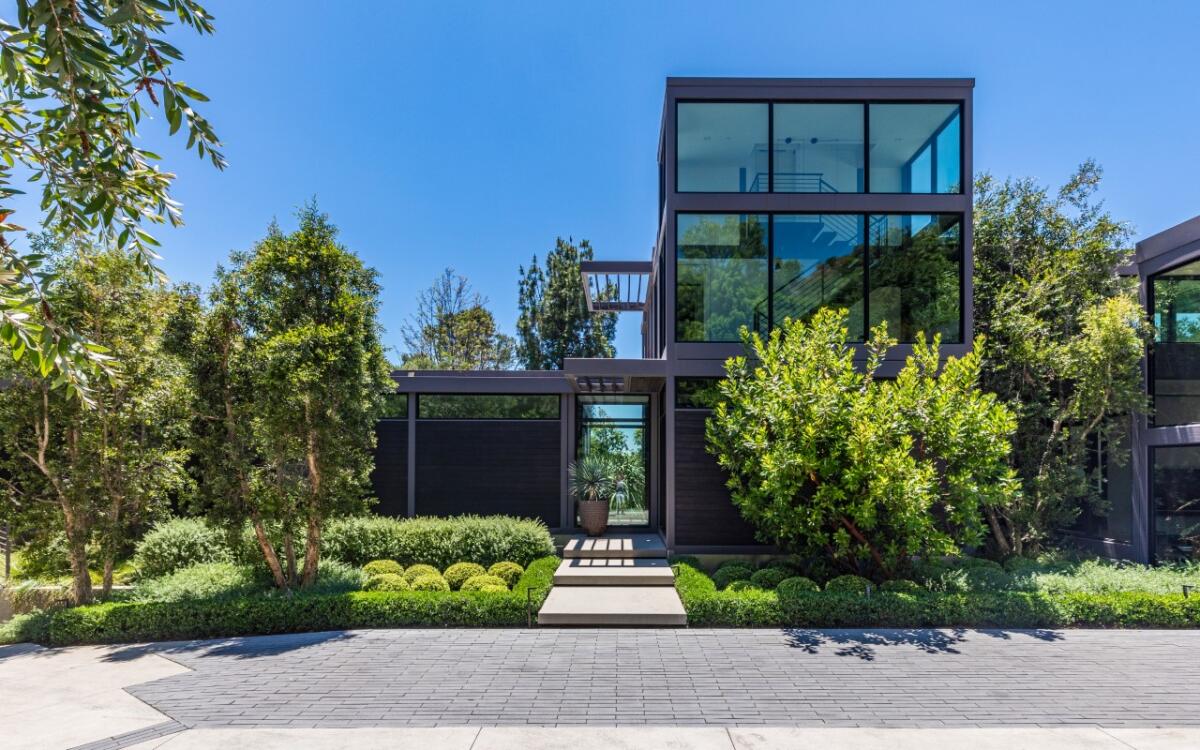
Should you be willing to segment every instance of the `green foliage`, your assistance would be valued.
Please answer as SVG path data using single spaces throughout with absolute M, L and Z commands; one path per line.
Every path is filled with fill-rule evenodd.
M 580 501 L 606 501 L 611 498 L 613 489 L 608 461 L 597 455 L 586 455 L 568 464 L 568 488 L 572 497 Z
M 512 587 L 520 579 L 524 572 L 524 568 L 520 565 L 512 562 L 503 561 L 494 564 L 487 569 L 488 574 L 499 578 L 505 583 L 506 587 Z
M 820 590 L 818 585 L 809 578 L 801 576 L 792 576 L 781 581 L 776 587 L 776 592 L 780 598 L 798 595 L 804 593 L 814 593 Z
M 753 571 L 754 567 L 750 561 L 742 559 L 729 559 L 720 563 L 717 567 L 717 571 L 732 567 L 741 567 Z
M 110 603 L 19 617 L 0 627 L 0 644 L 27 641 L 59 646 L 89 643 L 132 642 L 208 638 L 360 628 L 436 627 L 525 627 L 530 609 L 536 613 L 550 588 L 558 559 L 551 557 L 534 561 L 512 592 L 353 592 L 288 596 L 276 594 L 208 601 Z
M 388 559 L 377 559 L 369 562 L 362 567 L 363 573 L 368 576 L 382 575 L 387 574 L 399 576 L 403 576 L 405 568 L 394 560 Z
M 487 308 L 488 300 L 472 290 L 468 280 L 448 267 L 418 299 L 416 312 L 400 331 L 408 352 L 403 355 L 401 369 L 469 370 L 497 370 L 512 369 L 515 355 L 515 344 L 511 337 L 498 332 L 494 316 Z
M 60 236 L 89 237 L 130 257 L 145 282 L 156 274 L 157 242 L 144 228 L 145 222 L 181 224 L 180 206 L 168 194 L 175 175 L 158 167 L 159 156 L 137 146 L 137 123 L 160 110 L 172 134 L 185 127 L 188 147 L 220 168 L 225 165 L 214 130 L 195 106 L 208 98 L 173 76 L 173 66 L 183 54 L 164 40 L 175 20 L 202 35 L 213 32 L 211 17 L 195 0 L 64 3 L 23 0 L 16 4 L 16 21 L 0 20 L 4 43 L 0 58 L 0 83 L 5 91 L 0 107 L 5 134 L 0 143 L 0 336 L 18 360 L 27 354 L 31 372 L 44 379 L 53 374 L 53 386 L 68 386 L 69 395 L 90 400 L 96 374 L 110 375 L 112 354 L 88 331 L 61 315 L 53 286 L 55 272 L 35 246 L 31 252 L 17 251 L 6 237 L 24 228 L 9 220 L 18 181 L 41 186 L 41 205 L 46 226 Z
M 56 531 L 52 533 L 41 535 L 20 549 L 19 559 L 14 562 L 13 577 L 19 579 L 54 580 L 70 574 L 70 567 L 68 546 L 65 534 Z
M 721 589 L 725 589 L 732 583 L 739 580 L 750 580 L 753 574 L 752 570 L 748 567 L 744 567 L 735 565 L 731 565 L 719 569 L 715 572 L 712 578 L 717 587 Z
M 854 362 L 854 348 L 847 343 L 846 311 L 820 310 L 809 323 L 790 320 L 764 340 L 754 333 L 742 333 L 748 356 L 728 360 L 721 399 L 707 425 L 708 446 L 730 475 L 728 483 L 734 503 L 757 530 L 761 539 L 809 556 L 829 558 L 849 570 L 888 577 L 914 554 L 952 554 L 960 544 L 978 544 L 983 538 L 982 512 L 985 507 L 1007 507 L 1018 489 L 1007 461 L 1014 422 L 1011 411 L 978 389 L 979 354 L 948 358 L 940 370 L 939 341 L 918 344 L 894 380 L 874 377 L 892 341 L 882 325 L 872 331 L 865 371 Z
M 880 587 L 881 592 L 892 593 L 905 594 L 914 596 L 928 593 L 927 589 L 914 581 L 903 579 L 892 579 L 883 582 Z
M 415 564 L 409 566 L 405 571 L 404 576 L 411 585 L 418 577 L 430 575 L 441 577 L 440 571 L 435 567 L 425 564 Z
M 450 587 L 443 577 L 437 574 L 424 574 L 416 577 L 410 582 L 411 588 L 415 591 L 451 591 Z
M 412 588 L 402 575 L 391 573 L 380 573 L 369 577 L 363 588 L 368 591 L 389 591 L 393 592 L 408 591 Z
M 764 590 L 764 587 L 759 585 L 752 580 L 742 579 L 731 581 L 725 590 L 733 592 L 739 592 L 753 590 Z
M 159 575 L 142 580 L 137 583 L 129 598 L 134 601 L 154 601 L 167 602 L 189 600 L 211 600 L 244 596 L 261 592 L 263 588 L 262 578 L 251 567 L 235 565 L 229 562 L 199 562 L 185 566 L 181 566 Z
M 474 591 L 482 591 L 497 587 L 507 591 L 508 587 L 503 579 L 496 576 L 484 574 L 474 576 L 470 578 L 462 584 L 462 590 L 467 592 Z
M 1182 585 L 1200 585 L 1200 563 L 1194 561 L 1169 565 L 1150 566 L 1099 559 L 1070 560 L 1045 557 L 1040 560 L 1026 560 L 1027 564 L 1008 566 L 1018 586 L 1051 594 L 1081 593 L 1098 594 L 1137 592 L 1160 594 L 1182 593 Z
M 546 525 L 538 519 L 523 519 L 507 516 L 459 516 L 447 518 L 429 517 L 402 519 L 366 515 L 333 519 L 323 533 L 323 547 L 327 556 L 360 566 L 373 559 L 393 559 L 404 565 L 423 563 L 442 569 L 464 559 L 487 566 L 506 560 L 526 565 L 536 559 L 554 554 L 555 547 Z
M 472 578 L 485 575 L 487 571 L 484 567 L 476 563 L 466 562 L 460 562 L 452 565 L 445 569 L 443 576 L 446 581 L 449 585 L 451 590 L 460 590 L 467 581 Z
M 824 591 L 834 593 L 865 595 L 868 589 L 872 584 L 869 580 L 855 575 L 843 575 L 834 578 L 825 583 Z
M 535 255 L 528 269 L 521 267 L 518 291 L 517 354 L 524 368 L 531 370 L 562 369 L 565 358 L 587 358 L 612 357 L 615 353 L 616 315 L 612 313 L 596 314 L 589 312 L 581 282 L 580 260 L 593 260 L 593 251 L 588 241 L 584 240 L 576 247 L 571 240 L 556 239 L 556 248 L 546 256 L 544 271 Z
M 1031 179 L 999 182 L 987 174 L 976 180 L 974 224 L 974 312 L 976 330 L 984 336 L 981 385 L 1010 405 L 1018 418 L 1012 462 L 1025 490 L 1013 503 L 987 508 L 993 545 L 1004 555 L 1042 548 L 1057 530 L 1070 526 L 1084 506 L 1103 516 L 1107 506 L 1096 477 L 1089 474 L 1088 450 L 1119 440 L 1127 429 L 1130 413 L 1145 408 L 1140 368 L 1150 333 L 1145 313 L 1137 301 L 1136 279 L 1122 279 L 1116 271 L 1130 256 L 1128 226 L 1112 217 L 1095 198 L 1101 176 L 1101 169 L 1089 160 L 1054 196 Z
M 232 558 L 225 533 L 197 518 L 175 518 L 158 523 L 146 533 L 136 545 L 134 563 L 140 575 L 146 578 L 157 578 L 196 564 L 230 562 Z
M 777 567 L 768 567 L 754 573 L 751 577 L 750 580 L 754 585 L 767 590 L 775 589 L 782 581 L 794 575 L 793 571 L 787 570 Z

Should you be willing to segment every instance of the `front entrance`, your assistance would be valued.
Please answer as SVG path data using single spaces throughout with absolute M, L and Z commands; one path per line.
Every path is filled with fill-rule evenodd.
M 577 424 L 576 458 L 601 457 L 611 466 L 614 488 L 610 505 L 609 526 L 648 526 L 650 522 L 648 483 L 650 459 L 648 438 L 649 396 L 631 395 L 579 395 L 577 399 Z

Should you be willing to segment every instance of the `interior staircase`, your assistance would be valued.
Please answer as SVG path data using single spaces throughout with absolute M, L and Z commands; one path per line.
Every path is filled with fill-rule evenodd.
M 571 537 L 563 548 L 563 559 L 554 576 L 554 585 L 538 614 L 538 625 L 582 626 L 686 626 L 686 615 L 674 586 L 674 573 L 668 564 L 665 545 L 659 534 L 615 534 L 594 538 L 581 536 Z

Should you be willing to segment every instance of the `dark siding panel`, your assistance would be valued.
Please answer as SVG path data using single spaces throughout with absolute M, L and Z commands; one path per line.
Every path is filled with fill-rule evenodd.
M 407 514 L 407 480 L 408 424 L 407 420 L 380 420 L 376 425 L 377 443 L 375 453 L 375 467 L 371 476 L 374 492 L 379 502 L 374 508 L 376 513 L 387 516 L 402 517 Z
M 416 510 L 418 515 L 501 514 L 541 518 L 552 528 L 560 525 L 560 425 L 559 421 L 428 420 L 417 423 L 416 474 Z
M 675 414 L 675 469 L 676 545 L 748 545 L 757 544 L 752 528 L 743 518 L 732 502 L 725 484 L 726 476 L 714 457 L 705 450 L 705 421 L 708 415 L 705 411 L 677 410 Z

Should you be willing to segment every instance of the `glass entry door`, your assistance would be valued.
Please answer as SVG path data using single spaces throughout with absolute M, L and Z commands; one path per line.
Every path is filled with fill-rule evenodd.
M 608 464 L 612 483 L 609 526 L 645 526 L 649 525 L 648 480 L 649 455 L 647 438 L 649 410 L 649 396 L 596 396 L 578 395 L 576 457 L 600 457 Z

